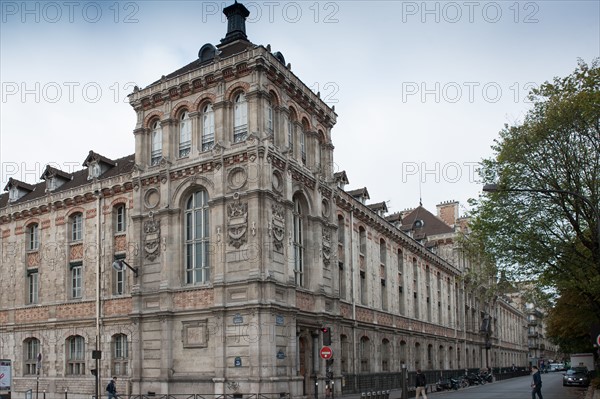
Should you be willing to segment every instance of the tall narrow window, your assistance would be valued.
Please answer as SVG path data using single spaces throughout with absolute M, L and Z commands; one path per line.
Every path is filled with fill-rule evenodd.
M 71 242 L 80 241 L 83 239 L 83 217 L 81 213 L 76 213 L 70 217 Z
M 265 114 L 266 120 L 266 127 L 267 133 L 272 134 L 274 129 L 273 128 L 274 124 L 273 119 L 273 106 L 271 101 L 270 98 L 267 102 L 266 109 L 266 116 Z
M 24 359 L 23 357 L 24 365 L 23 374 L 28 375 L 33 375 L 37 374 L 37 357 L 40 352 L 40 341 L 35 338 L 29 338 L 24 341 L 23 351 L 24 349 Z
M 186 276 L 186 283 L 191 284 L 204 283 L 209 281 L 210 277 L 209 226 L 209 217 L 208 196 L 206 191 L 200 190 L 191 195 L 186 204 L 185 212 L 184 216 L 185 220 L 185 254 Z
M 33 223 L 28 226 L 27 227 L 26 231 L 27 237 L 27 250 L 30 251 L 37 251 L 39 248 L 39 227 L 37 223 Z
M 79 261 L 78 263 L 73 263 L 69 266 L 71 267 L 70 274 L 70 284 L 71 298 L 73 299 L 82 298 L 82 281 L 83 281 L 82 277 L 83 267 Z
M 366 305 L 368 304 L 368 296 L 367 287 L 366 274 L 364 271 L 360 271 L 360 291 L 361 304 Z
M 76 335 L 68 338 L 66 342 L 66 352 L 67 350 L 66 359 L 67 362 L 66 367 L 66 374 L 71 375 L 85 375 L 85 341 L 82 336 Z
M 247 118 L 247 104 L 246 99 L 244 93 L 240 93 L 235 97 L 234 104 L 234 143 L 242 142 L 242 141 L 246 140 L 248 131 Z
M 346 299 L 346 279 L 344 269 L 344 265 L 342 262 L 338 262 L 338 271 L 339 289 L 339 293 L 340 299 Z
M 295 124 L 293 118 L 292 120 L 292 115 L 290 115 L 290 119 L 288 121 L 288 146 L 290 154 L 293 154 L 294 152 L 295 129 Z
M 345 229 L 344 216 L 342 215 L 338 215 L 338 243 L 342 245 L 344 244 L 345 236 Z
M 112 341 L 112 374 L 121 376 L 128 375 L 129 353 L 129 347 L 127 337 L 127 335 L 123 334 L 118 334 L 113 336 Z
M 162 157 L 162 130 L 159 120 L 152 122 L 151 129 L 151 160 L 150 165 L 158 165 Z
M 126 272 L 127 268 L 123 268 L 119 270 L 113 270 L 113 274 L 114 278 L 113 283 L 113 295 L 123 295 L 125 292 L 126 276 Z M 124 256 L 120 256 L 115 259 L 124 260 Z
M 126 231 L 126 210 L 125 205 L 121 204 L 122 205 L 117 205 L 115 208 L 115 232 L 120 233 L 122 233 Z
M 191 148 L 191 134 L 192 126 L 191 119 L 187 110 L 181 113 L 179 123 L 179 157 L 185 157 L 189 155 Z
M 28 288 L 28 304 L 34 304 L 38 303 L 38 270 L 29 270 L 27 274 Z
M 306 164 L 306 148 L 305 144 L 306 134 L 306 129 L 304 126 L 300 135 L 300 145 L 301 159 L 303 164 Z
M 301 204 L 298 198 L 294 198 L 293 225 L 294 266 L 295 282 L 299 287 L 304 287 L 304 240 L 303 217 Z
M 202 151 L 209 151 L 214 147 L 215 133 L 214 113 L 213 109 L 212 104 L 207 104 L 202 111 Z
M 386 244 L 385 240 L 381 239 L 380 242 L 380 263 L 383 267 L 384 266 L 387 264 L 387 253 Z

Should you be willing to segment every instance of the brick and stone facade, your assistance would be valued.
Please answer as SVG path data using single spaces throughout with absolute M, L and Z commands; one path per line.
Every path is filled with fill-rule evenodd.
M 338 115 L 294 75 L 281 54 L 247 41 L 244 24 L 247 9 L 237 2 L 225 10 L 230 21 L 228 33 L 218 46 L 203 45 L 197 60 L 143 88 L 136 88 L 129 98 L 137 117 L 134 154 L 114 161 L 91 151 L 84 163 L 86 169 L 70 174 L 48 168 L 36 186 L 11 179 L 0 199 L 1 260 L 0 305 L 0 358 L 13 360 L 13 391 L 20 395 L 37 381 L 31 365 L 38 351 L 43 354 L 39 384 L 52 399 L 67 391 L 82 398 L 94 393 L 92 349 L 103 351 L 99 369 L 101 393 L 111 375 L 118 375 L 121 394 L 252 393 L 289 393 L 295 397 L 312 395 L 315 381 L 325 381 L 325 362 L 318 357 L 322 344 L 321 327 L 328 326 L 333 330 L 334 380 L 340 385 L 344 374 L 395 372 L 405 363 L 411 369 L 456 369 L 485 366 L 483 339 L 478 329 L 479 304 L 463 287 L 461 265 L 437 254 L 382 216 L 385 209 L 372 209 L 342 189 L 334 171 L 331 132 Z M 513 355 L 498 358 L 496 366 L 509 366 L 523 349 L 515 331 L 510 330 L 506 345 Z M 522 315 L 515 309 L 499 314 L 516 323 Z M 473 309 L 470 325 L 464 308 Z

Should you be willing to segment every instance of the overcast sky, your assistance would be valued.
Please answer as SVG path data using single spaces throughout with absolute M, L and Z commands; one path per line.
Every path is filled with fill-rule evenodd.
M 248 40 L 281 51 L 295 74 L 324 99 L 338 113 L 338 122 L 332 131 L 336 171 L 346 170 L 351 188 L 368 187 L 372 202 L 388 201 L 390 213 L 417 206 L 422 196 L 423 205 L 435 213 L 435 205 L 448 199 L 463 203 L 481 192 L 476 173 L 478 161 L 493 154 L 490 147 L 504 125 L 520 122 L 528 108 L 527 91 L 543 82 L 573 72 L 580 57 L 588 63 L 600 55 L 600 1 L 460 1 L 456 2 L 368 1 L 243 1 L 251 13 L 247 23 Z M 1 99 L 0 120 L 0 157 L 2 190 L 10 177 L 36 184 L 47 163 L 67 171 L 80 169 L 90 149 L 112 159 L 134 153 L 135 113 L 126 100 L 134 85 L 143 87 L 195 59 L 202 44 L 218 44 L 228 28 L 221 10 L 232 2 L 202 1 L 88 1 L 43 2 L 1 1 L 0 62 Z

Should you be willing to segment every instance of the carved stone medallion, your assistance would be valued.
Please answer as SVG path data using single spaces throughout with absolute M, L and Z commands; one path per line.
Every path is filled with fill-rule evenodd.
M 283 253 L 283 240 L 285 233 L 285 225 L 284 210 L 283 205 L 277 204 L 272 204 L 272 219 L 273 243 L 274 247 L 277 252 Z
M 228 205 L 227 209 L 228 217 L 228 228 L 229 244 L 236 248 L 238 248 L 247 242 L 248 218 L 248 204 L 237 201 Z
M 144 222 L 144 253 L 147 259 L 151 261 L 157 258 L 160 254 L 160 221 L 152 219 Z

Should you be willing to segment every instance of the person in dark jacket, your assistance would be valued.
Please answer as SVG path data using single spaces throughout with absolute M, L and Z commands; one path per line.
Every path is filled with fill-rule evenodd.
M 421 394 L 424 399 L 427 399 L 426 390 L 426 379 L 424 374 L 422 374 L 421 370 L 417 369 L 416 379 L 415 380 L 416 394 L 415 399 L 418 399 Z
M 117 392 L 116 385 L 117 377 L 115 376 L 114 375 L 112 379 L 109 383 L 106 388 L 106 390 L 108 393 L 108 399 L 116 399 L 117 397 Z
M 535 399 L 536 393 L 538 397 L 538 399 L 543 399 L 542 393 L 541 392 L 542 384 L 541 375 L 539 370 L 536 366 L 532 366 L 532 376 L 533 380 L 531 385 L 532 389 L 532 399 Z

